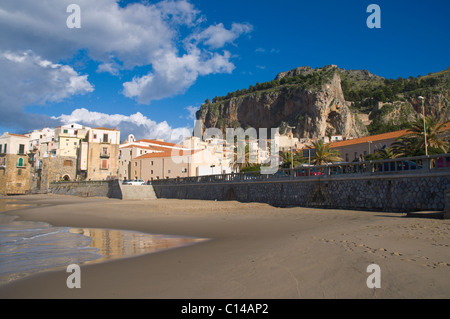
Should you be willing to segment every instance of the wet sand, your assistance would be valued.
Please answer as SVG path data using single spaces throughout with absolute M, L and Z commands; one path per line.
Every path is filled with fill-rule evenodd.
M 47 222 L 55 226 L 133 230 L 153 234 L 163 234 L 212 239 L 192 245 L 131 258 L 114 260 L 102 263 L 81 265 L 81 289 L 70 289 L 65 285 L 68 274 L 65 269 L 37 274 L 0 287 L 0 298 L 166 298 L 170 299 L 223 298 L 287 298 L 450 298 L 450 220 L 406 218 L 404 214 L 299 208 L 276 208 L 265 204 L 250 203 L 163 199 L 143 201 L 125 201 L 103 198 L 82 198 L 60 195 L 31 195 L 0 198 L 0 209 L 6 210 L 5 214 L 17 215 L 23 220 Z M 378 264 L 381 270 L 381 289 L 368 289 L 366 282 L 369 275 L 366 270 L 370 264 Z M 5 206 L 5 201 L 15 205 Z

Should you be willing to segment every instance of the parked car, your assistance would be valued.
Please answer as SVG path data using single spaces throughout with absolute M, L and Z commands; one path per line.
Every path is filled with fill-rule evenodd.
M 403 161 L 400 161 L 385 163 L 384 162 L 383 167 L 379 166 L 377 171 L 396 171 L 413 170 L 422 169 L 422 165 L 418 165 L 417 163 L 407 160 Z
M 144 180 L 140 179 L 137 179 L 133 180 L 128 180 L 123 182 L 123 185 L 144 185 L 147 183 Z
M 445 161 L 444 162 L 444 157 L 439 157 L 437 160 L 437 168 L 442 168 L 446 167 L 446 168 L 450 167 L 450 157 L 445 156 Z
M 309 168 L 309 171 L 307 168 L 303 168 L 301 169 L 296 169 L 295 172 L 295 176 L 312 176 L 323 175 L 325 174 L 319 171 L 315 168 Z

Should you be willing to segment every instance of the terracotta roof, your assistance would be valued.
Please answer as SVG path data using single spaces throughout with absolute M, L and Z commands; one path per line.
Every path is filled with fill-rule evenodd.
M 408 133 L 406 132 L 409 130 L 401 130 L 399 131 L 391 132 L 364 137 L 347 140 L 343 141 L 333 142 L 330 144 L 330 148 L 333 148 L 346 146 L 365 143 L 370 142 L 374 142 L 383 140 L 394 139 L 403 136 Z
M 8 133 L 8 135 L 19 137 L 22 137 L 29 138 L 29 136 L 18 134 Z
M 135 160 L 139 159 L 154 158 L 168 157 L 175 156 L 188 156 L 200 151 L 200 150 L 185 151 L 179 150 L 172 150 L 170 151 L 161 152 L 155 153 L 148 153 L 135 158 Z
M 112 129 L 103 127 L 96 127 L 98 128 L 94 128 L 92 129 L 99 130 L 105 130 L 114 131 L 118 131 L 116 129 Z
M 153 146 L 139 145 L 135 144 L 131 144 L 129 145 L 119 147 L 122 148 L 131 148 L 135 147 L 141 149 L 154 150 L 161 151 L 165 151 L 172 150 L 166 147 Z
M 158 144 L 164 146 L 179 147 L 183 147 L 182 145 L 166 142 L 154 140 L 144 139 L 142 139 L 135 142 L 142 142 L 147 143 Z
M 403 130 L 373 135 L 365 137 L 357 138 L 343 141 L 333 142 L 330 144 L 330 148 L 334 148 L 347 146 L 352 145 L 361 144 L 369 142 L 374 142 L 391 139 L 395 139 L 405 135 L 409 133 L 409 129 L 404 129 L 406 130 Z M 450 122 L 446 122 L 445 129 L 450 129 Z M 312 150 L 315 147 L 311 147 Z

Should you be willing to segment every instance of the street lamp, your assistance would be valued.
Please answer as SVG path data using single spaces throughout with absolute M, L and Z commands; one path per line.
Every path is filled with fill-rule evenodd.
M 428 156 L 427 145 L 426 125 L 425 116 L 424 101 L 424 97 L 420 96 L 417 98 L 420 99 L 422 102 L 423 119 L 424 129 L 424 134 L 425 150 L 426 156 Z
M 286 127 L 291 129 L 291 136 L 290 147 L 291 163 L 291 171 L 293 168 L 293 161 L 294 163 L 293 154 L 292 148 L 294 147 L 292 146 L 293 140 L 293 135 L 292 130 L 296 128 L 294 127 L 288 126 Z

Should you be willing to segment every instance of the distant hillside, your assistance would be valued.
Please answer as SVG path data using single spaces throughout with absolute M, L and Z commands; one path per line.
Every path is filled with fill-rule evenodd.
M 250 85 L 248 89 L 243 89 L 231 92 L 224 96 L 206 100 L 197 113 L 197 119 L 201 119 L 207 127 L 217 127 L 223 129 L 230 127 L 243 127 L 266 128 L 279 127 L 282 133 L 287 126 L 294 127 L 294 136 L 301 138 L 315 138 L 337 134 L 347 137 L 355 137 L 407 128 L 410 122 L 422 115 L 422 102 L 416 97 L 420 95 L 425 97 L 425 115 L 433 115 L 445 120 L 450 120 L 449 106 L 450 86 L 450 69 L 420 77 L 388 79 L 373 74 L 366 70 L 345 70 L 332 65 L 321 68 L 312 69 L 306 66 L 279 73 L 272 81 Z

